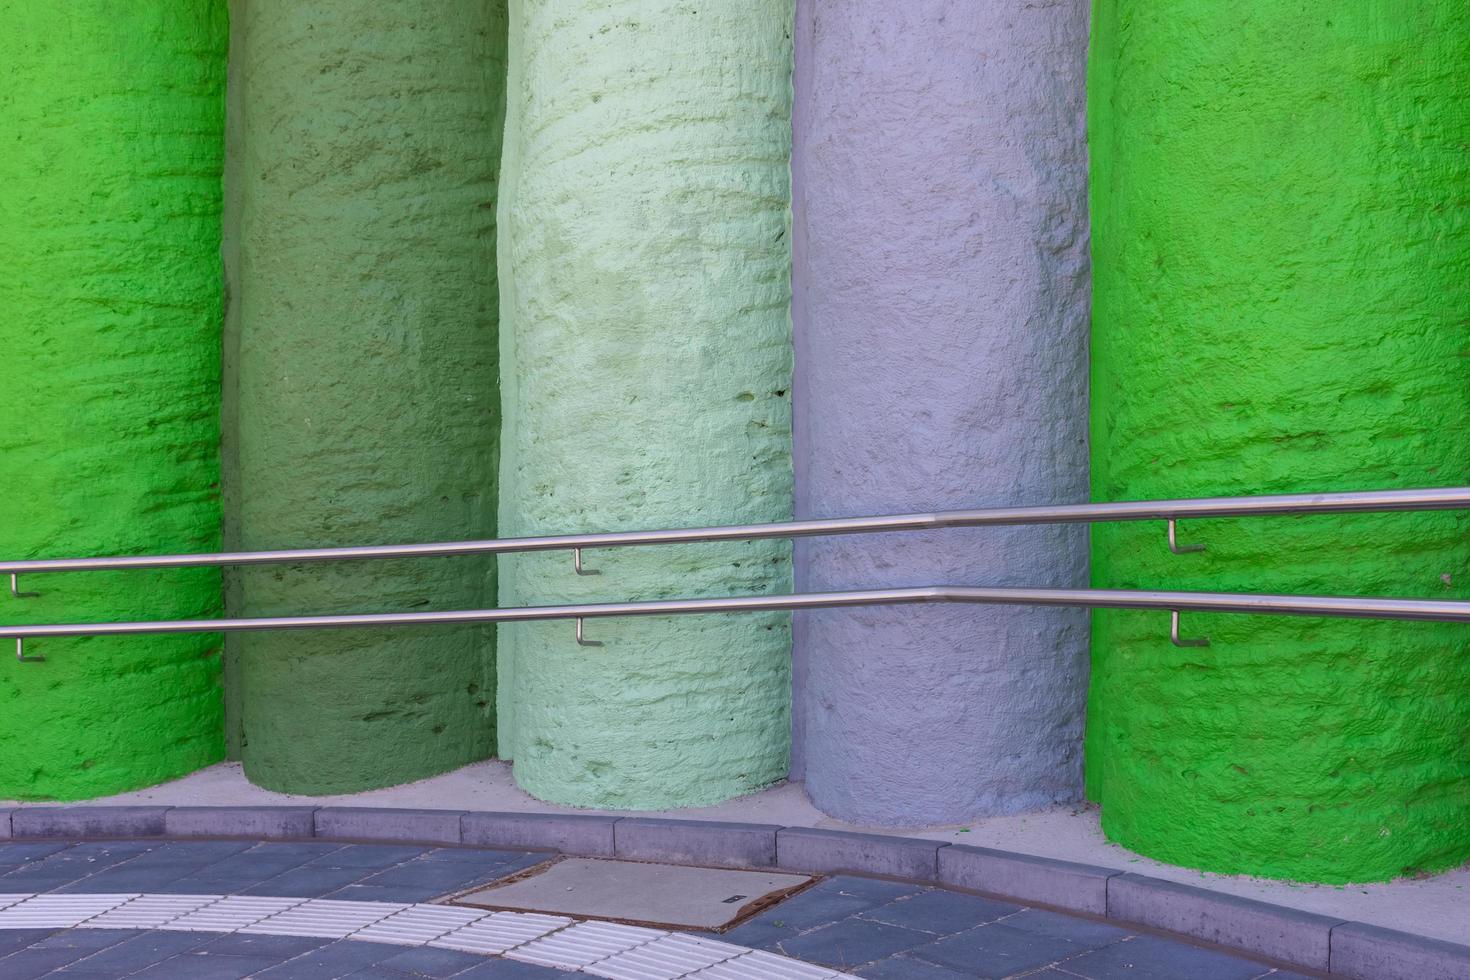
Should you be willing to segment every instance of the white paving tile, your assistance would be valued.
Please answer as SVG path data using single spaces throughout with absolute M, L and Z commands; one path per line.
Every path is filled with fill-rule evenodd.
M 584 967 L 583 972 L 616 980 L 674 980 L 749 952 L 747 948 L 700 938 L 676 934 L 661 938 Z
M 161 895 L 143 894 L 126 903 L 79 924 L 80 928 L 149 929 L 159 928 L 182 916 L 222 899 L 221 895 Z
M 456 930 L 428 943 L 432 946 L 485 954 L 502 954 L 572 925 L 573 920 L 561 917 L 530 913 L 496 912 L 471 924 Z
M 166 930 L 179 931 L 204 931 L 235 932 L 270 916 L 287 910 L 303 903 L 307 899 L 246 896 L 229 896 L 158 927 Z
M 508 951 L 506 955 L 510 958 L 545 966 L 578 969 L 669 935 L 660 931 L 605 922 L 582 922 L 526 945 Z
M 425 945 L 463 927 L 488 917 L 491 913 L 482 910 L 421 904 L 414 905 L 363 928 L 349 937 L 356 940 L 414 946 Z
M 686 980 L 835 980 L 843 975 L 829 969 L 761 951 L 753 951 L 689 975 Z
M 239 929 L 240 933 L 302 936 L 341 939 L 408 907 L 406 904 L 312 899 Z
M 0 894 L 0 909 L 3 909 L 36 896 L 34 893 L 8 893 L 6 894 Z
M 0 929 L 51 928 L 64 928 L 73 927 L 95 916 L 117 907 L 138 896 L 134 894 L 47 894 L 33 896 L 0 911 Z

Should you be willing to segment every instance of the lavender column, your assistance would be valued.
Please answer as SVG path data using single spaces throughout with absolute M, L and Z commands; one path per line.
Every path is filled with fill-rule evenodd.
M 1086 500 L 1088 267 L 1084 73 L 1089 20 L 1085 0 L 1022 7 L 1006 0 L 802 0 L 798 3 L 793 152 L 796 506 L 799 518 Z M 935 606 L 800 614 L 796 624 L 793 770 L 820 809 L 844 819 L 878 825 L 919 825 L 1015 812 L 1080 797 L 1088 623 L 1085 611 Z M 803 591 L 944 583 L 1086 587 L 1087 533 L 1084 527 L 1042 527 L 834 538 L 799 543 L 795 578 Z

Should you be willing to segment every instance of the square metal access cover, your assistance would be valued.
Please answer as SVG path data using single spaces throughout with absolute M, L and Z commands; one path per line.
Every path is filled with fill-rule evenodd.
M 458 897 L 455 904 L 502 910 L 540 912 L 661 926 L 714 929 L 729 925 L 744 915 L 774 903 L 813 880 L 811 876 L 763 871 L 726 870 L 587 858 L 568 858 L 520 879 Z

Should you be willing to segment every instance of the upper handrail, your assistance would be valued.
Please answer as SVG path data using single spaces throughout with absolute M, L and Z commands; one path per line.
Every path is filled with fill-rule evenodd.
M 213 553 L 21 560 L 0 563 L 0 574 L 17 575 L 43 573 L 296 563 L 572 550 L 708 542 L 737 541 L 972 527 L 1166 520 L 1259 516 L 1470 509 L 1470 487 L 1206 498 L 990 508 L 854 518 L 840 518 L 714 527 L 563 535 L 397 545 L 337 547 Z

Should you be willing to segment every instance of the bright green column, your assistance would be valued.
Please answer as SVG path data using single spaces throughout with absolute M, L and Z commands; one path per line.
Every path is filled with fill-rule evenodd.
M 787 226 L 792 0 L 692 4 L 670 0 L 513 0 L 501 251 L 505 432 L 500 513 L 502 535 L 771 521 L 791 514 L 789 267 Z M 604 647 L 578 647 L 571 622 L 505 626 L 500 633 L 501 755 L 514 758 L 517 783 L 538 797 L 573 805 L 648 808 L 717 802 L 785 777 L 789 750 L 790 632 L 786 615 L 738 615 L 588 622 L 588 636 Z M 564 552 L 507 556 L 501 564 L 503 606 L 581 600 L 786 592 L 790 587 L 789 547 L 767 543 L 589 552 L 585 562 L 601 574 L 578 577 Z
M 1303 4 L 1098 0 L 1095 10 L 1090 94 L 1094 255 L 1093 492 L 1099 500 L 1470 484 L 1470 7 L 1460 0 Z M 1446 868 L 1470 856 L 1470 630 L 1460 626 L 1185 614 L 1184 632 L 1210 636 L 1209 648 L 1171 647 L 1164 613 L 1097 612 L 1087 755 L 1089 783 L 1109 838 L 1157 859 L 1204 869 L 1341 883 Z M 1096 586 L 1470 598 L 1470 519 L 1447 513 L 1183 522 L 1182 543 L 1205 543 L 1204 553 L 1170 555 L 1159 524 L 1100 525 L 1093 534 Z
M 498 404 L 494 245 L 504 66 L 504 9 L 488 0 L 249 0 L 237 9 L 244 46 L 234 53 L 236 123 L 231 170 L 235 291 L 228 332 L 227 424 L 232 543 L 249 549 L 493 538 Z M 345 792 L 411 781 L 489 756 L 493 749 L 493 630 L 465 627 L 247 635 L 239 639 L 240 750 L 249 779 L 272 789 L 297 792 Z M 493 604 L 493 562 L 457 558 L 250 569 L 231 582 L 231 609 L 248 615 L 476 608 Z
M 227 22 L 223 0 L 155 0 L 147 2 L 4 0 L 0 4 L 0 420 L 0 554 L 11 558 L 217 550 L 219 544 L 220 219 Z M 153 784 L 216 761 L 223 755 L 218 636 L 37 640 L 29 648 L 46 662 L 18 664 L 7 645 L 0 669 L 0 798 L 77 799 Z M 221 605 L 219 572 L 201 569 L 22 578 L 21 588 L 41 596 L 14 600 L 0 583 L 0 623 L 217 616 Z

